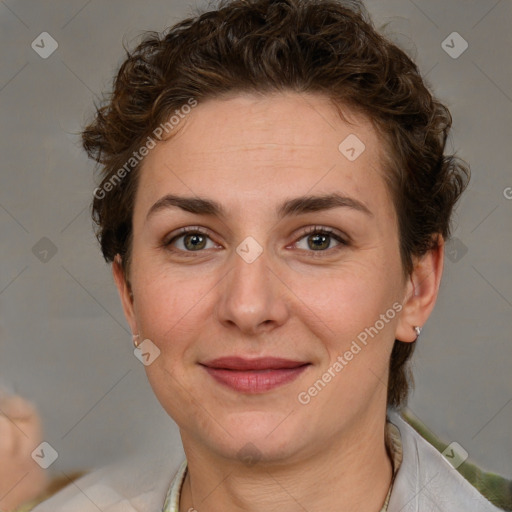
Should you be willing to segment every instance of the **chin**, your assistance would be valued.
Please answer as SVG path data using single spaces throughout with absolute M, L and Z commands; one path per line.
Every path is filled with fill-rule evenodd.
M 297 425 L 293 414 L 287 417 L 288 412 L 284 413 L 255 411 L 253 412 L 235 413 L 221 417 L 216 415 L 220 424 L 215 425 L 215 430 L 206 442 L 212 450 L 224 457 L 231 459 L 237 459 L 249 465 L 259 463 L 273 463 L 288 462 L 307 447 L 311 447 L 311 442 L 308 443 L 303 426 Z M 225 430 L 220 427 L 221 424 Z

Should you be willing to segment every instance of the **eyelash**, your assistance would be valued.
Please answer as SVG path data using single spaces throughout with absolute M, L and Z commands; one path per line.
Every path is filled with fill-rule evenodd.
M 312 257 L 318 257 L 317 253 L 328 253 L 349 245 L 348 242 L 330 228 L 326 228 L 321 226 L 311 226 L 302 233 L 295 243 L 308 236 L 315 234 L 320 234 L 327 235 L 339 242 L 338 246 L 329 249 L 316 251 L 312 250 L 304 250 Z M 189 234 L 198 234 L 206 236 L 209 238 L 208 231 L 200 227 L 185 227 L 179 229 L 178 233 L 170 239 L 162 244 L 164 247 L 172 252 L 178 252 L 188 257 L 194 257 L 194 253 L 204 252 L 204 250 L 192 251 L 184 251 L 180 249 L 172 248 L 172 244 L 177 240 L 182 237 Z

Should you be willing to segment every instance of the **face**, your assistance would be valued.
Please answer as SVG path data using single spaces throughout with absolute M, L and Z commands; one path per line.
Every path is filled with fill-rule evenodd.
M 345 108 L 346 124 L 327 99 L 319 95 L 279 94 L 262 97 L 243 95 L 201 103 L 184 119 L 174 138 L 158 144 L 146 157 L 140 176 L 133 217 L 133 239 L 130 277 L 133 301 L 117 275 L 126 314 L 132 330 L 158 347 L 160 354 L 145 370 L 158 400 L 180 428 L 184 445 L 202 447 L 217 455 L 235 459 L 251 442 L 265 460 L 274 461 L 312 456 L 344 433 L 348 434 L 385 412 L 389 357 L 403 318 L 402 306 L 408 287 L 401 268 L 396 212 L 383 178 L 382 158 L 383 146 L 369 121 Z

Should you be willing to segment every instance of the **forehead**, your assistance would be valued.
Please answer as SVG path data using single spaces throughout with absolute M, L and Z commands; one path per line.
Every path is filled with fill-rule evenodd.
M 140 177 L 136 207 L 149 208 L 150 204 L 166 193 L 177 192 L 202 196 L 220 195 L 239 204 L 251 197 L 267 201 L 276 195 L 279 189 L 280 197 L 292 188 L 303 193 L 336 191 L 357 196 L 363 201 L 373 195 L 373 201 L 384 198 L 385 190 L 381 167 L 383 146 L 371 122 L 366 118 L 347 108 L 342 109 L 344 121 L 329 99 L 320 95 L 292 93 L 279 93 L 266 96 L 243 94 L 221 99 L 214 99 L 201 103 L 182 119 L 171 139 L 158 143 L 145 159 Z

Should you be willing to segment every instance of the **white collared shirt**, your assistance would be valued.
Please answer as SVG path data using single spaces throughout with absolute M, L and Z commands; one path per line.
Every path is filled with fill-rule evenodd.
M 183 448 L 162 445 L 157 451 L 144 453 L 89 473 L 35 508 L 32 512 L 99 512 L 149 512 L 162 511 L 167 497 L 174 498 L 172 489 L 180 490 L 184 475 Z M 389 422 L 397 427 L 400 435 L 403 454 L 402 463 L 396 472 L 386 512 L 500 512 L 500 510 L 483 497 L 443 456 L 394 411 L 388 412 Z M 176 512 L 179 502 L 175 500 L 174 505 Z

